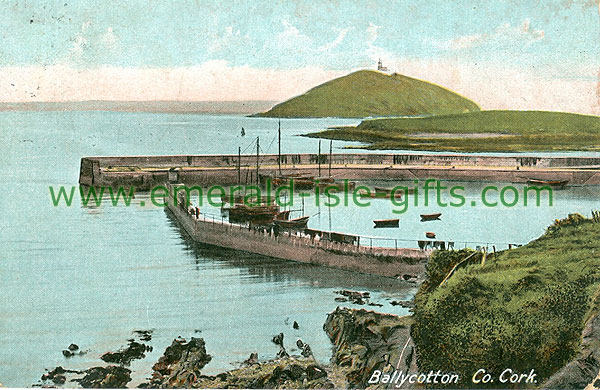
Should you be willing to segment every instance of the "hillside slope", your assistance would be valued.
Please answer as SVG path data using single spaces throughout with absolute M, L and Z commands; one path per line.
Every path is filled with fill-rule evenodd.
M 418 118 L 392 118 L 365 120 L 356 127 L 336 128 L 308 135 L 312 137 L 364 142 L 371 144 L 366 148 L 373 149 L 426 150 L 468 152 L 508 152 L 572 150 L 597 150 L 600 142 L 600 117 L 568 113 L 536 111 L 481 111 L 468 113 Z
M 427 281 L 421 286 L 415 298 L 414 321 L 412 335 L 419 352 L 419 367 L 422 373 L 432 369 L 458 373 L 462 379 L 459 388 L 525 388 L 527 384 L 494 383 L 488 386 L 472 383 L 471 378 L 478 369 L 483 368 L 496 379 L 507 367 L 518 373 L 535 370 L 538 385 L 574 358 L 580 350 L 582 341 L 581 337 L 586 323 L 597 315 L 600 305 L 600 276 L 597 253 L 600 249 L 600 223 L 578 214 L 571 214 L 567 218 L 555 221 L 543 236 L 520 248 L 489 254 L 483 266 L 481 252 L 471 258 L 448 279 L 446 284 L 442 282 L 452 268 L 474 252 L 468 249 L 457 251 L 437 251 L 427 265 Z M 587 351 L 587 360 L 596 368 L 580 378 L 570 378 L 590 383 L 598 373 L 598 361 Z M 565 380 L 561 385 L 550 388 L 584 388 L 585 386 L 564 386 Z M 594 334 L 596 346 L 599 337 Z
M 379 72 L 366 70 L 362 70 L 327 82 L 316 87 L 299 96 L 274 106 L 270 111 L 254 115 L 264 117 L 341 117 L 356 118 L 386 116 L 442 115 L 447 114 L 479 111 L 477 104 L 457 94 L 439 86 L 423 81 L 397 74 L 389 75 Z

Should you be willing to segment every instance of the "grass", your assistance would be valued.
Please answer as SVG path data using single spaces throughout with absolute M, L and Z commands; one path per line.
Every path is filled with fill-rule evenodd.
M 356 127 L 337 128 L 307 135 L 311 137 L 366 142 L 368 149 L 434 150 L 441 151 L 476 152 L 516 152 L 521 151 L 600 150 L 600 117 L 568 113 L 537 111 L 482 111 L 469 113 L 416 118 L 394 118 L 365 120 Z M 477 134 L 477 138 L 465 136 L 468 134 Z
M 474 111 L 479 111 L 477 104 L 461 96 L 442 87 L 423 81 L 397 74 L 389 75 L 374 71 L 362 70 L 327 82 L 318 86 L 299 96 L 277 105 L 265 113 L 256 114 L 255 116 L 288 118 L 293 117 L 335 117 L 358 118 L 385 116 L 441 115 Z
M 431 369 L 458 373 L 462 379 L 461 387 L 472 387 L 471 376 L 481 367 L 496 377 L 507 367 L 525 373 L 534 368 L 540 381 L 546 379 L 576 355 L 585 321 L 598 311 L 597 295 L 600 283 L 600 271 L 598 255 L 600 251 L 600 225 L 575 213 L 565 220 L 557 221 L 543 236 L 523 247 L 498 253 L 497 260 L 489 254 L 484 267 L 480 263 L 481 255 L 464 267 L 457 270 L 443 286 L 438 285 L 452 266 L 467 256 L 466 252 L 437 252 L 428 265 L 428 281 L 422 285 L 416 296 L 412 334 L 417 345 L 420 371 L 426 372 Z M 502 387 L 502 383 L 493 383 L 494 388 Z

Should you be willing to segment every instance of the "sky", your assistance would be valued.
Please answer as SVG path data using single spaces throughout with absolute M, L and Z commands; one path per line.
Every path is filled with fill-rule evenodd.
M 70 0 L 3 0 L 0 18 L 0 101 L 139 100 L 284 100 L 297 95 L 325 81 L 359 69 L 375 69 L 379 57 L 390 70 L 436 83 L 469 97 L 486 109 L 540 109 L 600 114 L 600 5 L 597 0 L 398 0 L 394 1 L 234 0 L 225 1 L 179 0 L 128 0 L 124 1 Z

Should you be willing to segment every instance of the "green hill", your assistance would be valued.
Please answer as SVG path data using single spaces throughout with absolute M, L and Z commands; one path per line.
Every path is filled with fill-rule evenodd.
M 436 115 L 479 111 L 477 104 L 457 94 L 439 86 L 423 81 L 397 74 L 389 75 L 380 72 L 365 70 L 361 70 L 339 78 L 331 80 L 312 89 L 303 94 L 275 106 L 270 110 L 264 113 L 255 114 L 255 116 L 266 117 L 337 117 L 358 118 L 384 116 L 403 116 Z
M 578 150 L 598 150 L 600 143 L 600 117 L 568 113 L 537 111 L 481 111 L 468 113 L 418 118 L 392 118 L 364 120 L 356 127 L 336 128 L 308 135 L 313 137 L 365 142 L 369 144 L 368 149 L 377 149 L 427 150 L 448 151 L 477 152 Z
M 431 369 L 458 373 L 462 382 L 452 388 L 538 388 L 543 381 L 562 367 L 580 352 L 584 359 L 591 359 L 589 343 L 597 343 L 597 338 L 581 339 L 585 322 L 598 314 L 600 302 L 600 276 L 597 253 L 600 249 L 600 224 L 579 214 L 571 214 L 567 218 L 555 221 L 543 236 L 520 248 L 489 254 L 484 266 L 481 255 L 467 249 L 456 251 L 435 251 L 426 267 L 428 279 L 421 286 L 415 298 L 414 323 L 411 334 L 419 351 L 419 368 L 423 373 Z M 471 380 L 474 373 L 482 367 L 495 378 L 509 366 L 515 372 L 529 372 L 534 368 L 539 384 L 535 386 L 496 383 L 489 385 L 474 384 Z M 572 381 L 589 376 L 592 381 L 598 372 L 591 369 L 589 374 L 577 364 L 568 371 L 579 373 L 567 378 Z M 465 262 L 441 285 L 454 266 L 473 255 Z M 542 388 L 583 388 L 584 386 L 557 386 L 556 382 Z

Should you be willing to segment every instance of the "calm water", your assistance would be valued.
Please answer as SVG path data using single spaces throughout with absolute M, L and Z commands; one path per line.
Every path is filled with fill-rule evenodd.
M 45 369 L 61 365 L 68 368 L 87 367 L 99 363 L 98 355 L 126 344 L 135 329 L 154 329 L 153 352 L 133 365 L 139 381 L 175 337 L 203 336 L 213 360 L 204 371 L 212 374 L 230 368 L 256 350 L 261 358 L 273 358 L 278 349 L 270 340 L 273 335 L 284 331 L 289 350 L 299 337 L 310 344 L 317 358 L 325 363 L 330 355 L 330 344 L 322 329 L 326 314 L 338 306 L 333 291 L 341 288 L 372 291 L 373 301 L 385 305 L 378 310 L 405 315 L 407 310 L 389 304 L 390 299 L 409 299 L 415 288 L 390 280 L 214 249 L 193 246 L 162 209 L 138 205 L 147 195 L 136 196 L 133 206 L 52 207 L 47 186 L 77 185 L 80 157 L 88 155 L 134 155 L 236 153 L 238 145 L 250 150 L 254 138 L 259 135 L 265 152 L 276 153 L 276 119 L 197 115 L 93 112 L 0 112 L 0 181 L 2 217 L 0 221 L 0 383 L 9 386 L 29 386 L 37 381 Z M 401 229 L 372 229 L 372 219 L 392 218 L 395 206 L 385 200 L 372 200 L 372 207 L 317 207 L 312 196 L 292 207 L 311 216 L 310 227 L 407 240 L 405 245 L 414 246 L 426 231 L 435 231 L 442 240 L 523 243 L 540 235 L 552 220 L 575 210 L 586 214 L 598 205 L 597 187 L 554 192 L 554 207 L 502 208 L 465 207 L 449 209 L 411 207 L 400 217 Z M 283 152 L 315 152 L 319 141 L 295 136 L 332 125 L 353 124 L 354 120 L 282 120 Z M 67 360 L 60 353 L 72 342 L 90 353 Z M 418 213 L 443 211 L 442 221 L 419 223 Z M 467 203 L 478 198 L 482 185 L 465 184 Z M 293 320 L 299 322 L 300 330 L 292 329 Z M 350 143 L 334 142 L 335 149 Z M 238 136 L 243 125 L 247 137 Z

